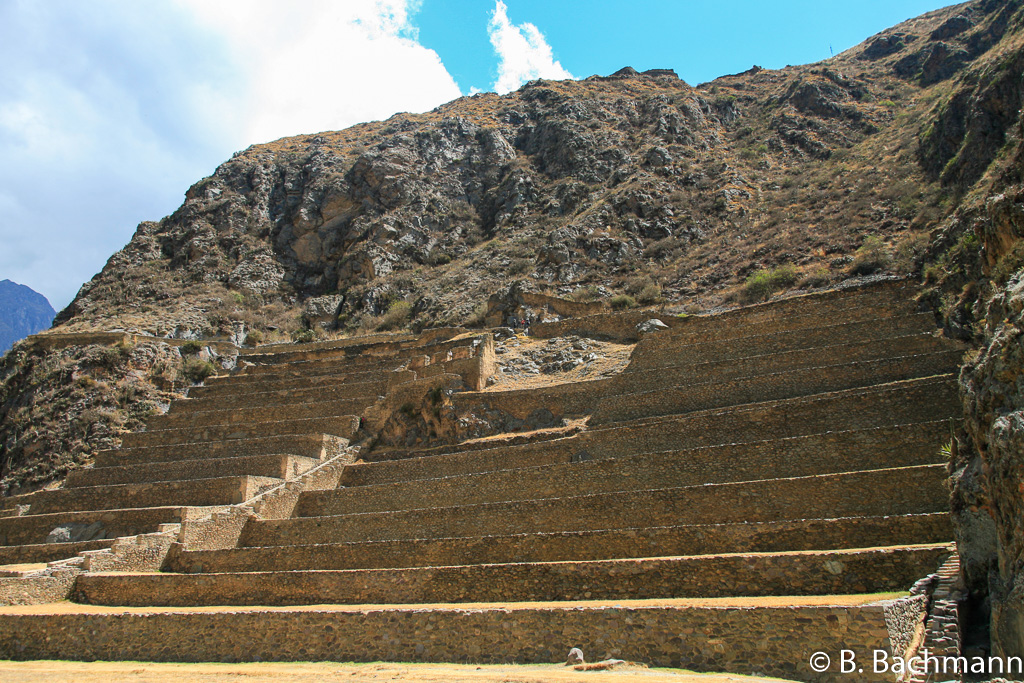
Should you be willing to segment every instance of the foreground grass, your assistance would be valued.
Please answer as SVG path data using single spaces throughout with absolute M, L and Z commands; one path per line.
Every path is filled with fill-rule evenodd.
M 8 683 L 38 683 L 54 681 L 73 680 L 77 683 L 107 683 L 112 680 L 140 683 L 205 683 L 213 681 L 238 680 L 255 683 L 286 681 L 306 682 L 323 681 L 414 681 L 418 683 L 474 682 L 479 683 L 531 683 L 591 681 L 662 683 L 753 683 L 777 681 L 782 679 L 743 676 L 735 674 L 702 674 L 676 669 L 631 667 L 601 672 L 579 672 L 558 664 L 508 665 L 410 664 L 400 663 L 255 663 L 233 664 L 209 663 L 194 664 L 135 662 L 91 662 L 45 661 L 16 662 L 0 660 L 0 679 Z

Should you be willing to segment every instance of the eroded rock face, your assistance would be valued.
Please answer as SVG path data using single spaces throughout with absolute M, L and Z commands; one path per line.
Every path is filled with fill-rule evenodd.
M 974 362 L 964 366 L 961 377 L 967 439 L 954 463 L 956 484 L 953 511 L 957 519 L 958 537 L 969 589 L 978 596 L 987 592 L 990 601 L 993 652 L 1004 656 L 1024 654 L 1024 498 L 1021 494 L 1024 489 L 1024 271 L 1020 271 L 989 303 L 985 321 L 987 342 Z

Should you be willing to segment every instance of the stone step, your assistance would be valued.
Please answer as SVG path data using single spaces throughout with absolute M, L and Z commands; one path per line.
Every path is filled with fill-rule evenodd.
M 906 315 L 915 312 L 916 306 L 912 300 L 917 288 L 909 284 L 877 286 L 798 296 L 743 307 L 717 314 L 689 316 L 672 328 L 661 333 L 679 340 L 708 341 L 748 335 L 750 329 L 775 332 L 816 327 L 824 321 L 839 319 L 850 322 Z
M 388 540 L 588 530 L 599 520 L 603 529 L 836 517 L 892 515 L 939 512 L 949 507 L 944 465 L 930 465 L 892 469 L 650 490 L 606 493 L 535 500 L 479 504 L 400 511 L 272 520 L 249 520 L 238 546 L 294 545 L 372 540 Z
M 806 349 L 862 342 L 878 342 L 910 335 L 936 332 L 936 324 L 933 314 L 920 313 L 890 318 L 869 319 L 865 321 L 849 322 L 841 317 L 833 318 L 819 327 L 782 332 L 761 332 L 746 336 L 714 341 L 695 341 L 659 336 L 663 333 L 653 334 L 640 340 L 634 350 L 626 372 L 677 365 L 682 362 L 691 363 L 711 362 Z
M 243 353 L 241 357 L 252 362 L 268 363 L 275 362 L 289 362 L 293 360 L 313 357 L 317 354 L 340 355 L 347 354 L 355 357 L 388 349 L 400 348 L 401 344 L 415 344 L 419 338 L 416 334 L 394 335 L 388 334 L 376 338 L 369 336 L 339 340 L 298 344 L 285 344 L 265 345 L 254 350 Z
M 255 391 L 268 391 L 282 389 L 304 388 L 335 383 L 358 383 L 385 380 L 397 367 L 394 363 L 379 368 L 357 369 L 340 361 L 321 367 L 305 367 L 301 364 L 274 366 L 256 366 L 264 369 L 256 372 L 251 368 L 214 379 L 207 380 L 202 391 L 194 392 L 191 389 L 189 395 L 199 397 L 213 396 L 225 391 L 233 392 L 242 386 L 260 387 Z M 195 387 L 196 391 L 202 387 Z
M 382 375 L 377 372 L 361 373 L 339 372 L 317 375 L 305 375 L 299 372 L 285 374 L 281 377 L 260 377 L 239 373 L 215 378 L 209 378 L 204 385 L 192 387 L 187 391 L 190 398 L 212 398 L 220 396 L 234 396 L 241 392 L 262 392 L 299 390 L 342 385 L 350 383 L 356 384 L 366 382 L 380 381 Z
M 97 605 L 140 606 L 362 604 L 404 604 L 655 599 L 866 593 L 907 590 L 922 576 L 933 570 L 951 552 L 948 544 L 889 548 L 693 556 L 566 562 L 493 564 L 421 568 L 230 573 L 197 575 L 164 573 L 135 574 L 89 573 L 79 576 L 74 592 L 74 601 Z
M 751 346 L 749 356 L 703 362 L 693 362 L 683 348 L 679 355 L 679 364 L 647 370 L 634 370 L 614 376 L 613 383 L 615 393 L 635 393 L 671 386 L 709 383 L 807 368 L 831 366 L 841 364 L 920 355 L 955 350 L 957 344 L 930 333 L 923 333 L 867 342 L 863 341 L 756 355 L 759 349 Z
M 639 393 L 611 395 L 602 399 L 590 420 L 591 425 L 676 414 L 825 393 L 947 373 L 957 370 L 963 352 L 959 350 L 809 368 L 804 368 L 719 382 L 673 386 Z
M 241 457 L 180 460 L 163 463 L 141 463 L 122 466 L 89 468 L 71 472 L 66 479 L 65 488 L 72 488 L 135 483 L 181 481 L 246 475 L 284 480 L 293 478 L 319 464 L 321 460 L 293 455 L 273 454 Z
M 247 386 L 234 386 L 234 391 L 222 391 L 219 395 L 192 397 L 191 391 L 189 399 L 178 399 L 172 402 L 170 414 L 217 409 L 232 409 L 271 405 L 301 404 L 322 401 L 330 401 L 382 395 L 386 393 L 386 381 L 373 381 L 371 382 L 322 384 L 310 388 L 308 384 L 299 388 L 264 391 L 253 391 L 257 387 Z
M 185 444 L 128 447 L 98 452 L 95 461 L 95 467 L 115 467 L 146 463 L 174 462 L 195 459 L 248 457 L 246 456 L 287 454 L 322 460 L 337 454 L 347 445 L 348 441 L 335 436 L 323 434 L 287 434 L 289 435 L 211 442 L 200 442 Z
M 286 362 L 272 362 L 247 367 L 239 376 L 255 378 L 285 378 L 298 373 L 308 376 L 345 372 L 356 373 L 376 373 L 380 377 L 400 368 L 409 367 L 413 369 L 425 365 L 434 365 L 452 360 L 474 357 L 477 353 L 477 345 L 483 342 L 483 337 L 405 349 L 387 356 L 354 357 L 341 355 Z
M 362 358 L 389 357 L 397 355 L 413 353 L 432 353 L 439 350 L 468 344 L 482 335 L 478 332 L 471 337 L 454 338 L 470 331 L 465 328 L 438 328 L 426 331 L 420 335 L 392 335 L 391 339 L 375 339 L 367 338 L 344 340 L 348 343 L 318 342 L 287 347 L 279 345 L 275 348 L 261 348 L 256 351 L 244 354 L 245 359 L 263 363 L 280 363 L 343 356 L 356 359 Z
M 463 329 L 448 336 L 424 337 L 387 342 L 350 345 L 342 347 L 327 347 L 310 344 L 298 346 L 292 349 L 267 352 L 243 354 L 242 359 L 262 366 L 287 364 L 301 362 L 330 361 L 341 360 L 346 362 L 367 363 L 396 359 L 403 360 L 418 356 L 433 356 L 460 347 L 474 348 L 483 340 L 484 334 L 480 333 L 458 339 L 452 338 L 469 330 Z
M 171 505 L 180 506 L 215 506 L 236 504 L 250 499 L 258 493 L 281 483 L 281 479 L 266 477 L 244 476 L 230 476 L 196 480 L 112 485 L 38 491 L 33 495 L 29 515 L 51 514 L 68 511 L 79 511 L 142 508 Z
M 245 408 L 234 408 L 193 411 L 189 410 L 151 417 L 147 422 L 147 429 L 152 430 L 210 427 L 241 424 L 250 424 L 276 421 L 358 415 L 378 400 L 378 396 L 370 396 L 330 401 L 321 401 L 310 403 L 275 404 Z
M 242 607 L 232 609 L 156 610 L 96 607 L 71 604 L 27 610 L 7 609 L 0 621 L 0 658 L 21 660 L 148 661 L 192 662 L 269 661 L 449 662 L 546 664 L 533 679 L 541 679 L 552 662 L 562 663 L 571 647 L 581 647 L 590 661 L 613 658 L 647 663 L 651 666 L 772 676 L 788 680 L 807 676 L 807 652 L 851 650 L 862 654 L 886 648 L 900 637 L 886 625 L 894 614 L 914 614 L 922 597 L 836 596 L 779 600 L 623 601 L 494 605 L 325 606 L 296 608 Z M 869 662 L 861 681 L 891 681 L 891 675 L 871 675 Z M 842 680 L 837 663 L 828 676 Z
M 583 560 L 597 560 L 662 556 L 815 550 L 947 542 L 954 536 L 948 512 L 894 516 L 699 525 L 487 536 L 237 548 L 218 550 L 173 552 L 169 557 L 169 571 L 189 573 L 241 572 L 254 570 L 272 571 L 360 569 Z
M 177 523 L 227 508 L 220 507 L 186 508 L 168 506 L 154 508 L 98 510 L 76 512 L 68 511 L 50 514 L 29 515 L 0 519 L 0 546 L 12 546 L 44 544 L 49 534 L 59 527 L 66 527 L 73 541 L 108 539 L 158 531 L 159 525 Z
M 791 477 L 946 462 L 939 449 L 950 428 L 944 421 L 898 427 L 830 433 L 759 442 L 625 456 L 616 459 L 570 462 L 570 448 L 563 448 L 563 462 L 524 467 L 510 458 L 505 458 L 505 469 L 455 475 L 448 474 L 443 463 L 424 462 L 422 474 L 431 474 L 435 477 L 366 486 L 352 486 L 349 482 L 360 476 L 348 477 L 347 470 L 377 469 L 392 463 L 373 463 L 348 466 L 339 489 L 302 493 L 296 516 L 316 516 L 416 509 L 469 504 L 548 498 L 604 492 L 680 487 L 699 484 Z
M 420 479 L 431 479 L 441 476 L 453 476 L 506 469 L 510 467 L 528 467 L 569 462 L 575 440 L 568 438 L 562 438 L 495 448 L 486 448 L 484 443 L 479 444 L 479 448 L 456 452 L 381 461 L 347 466 L 342 474 L 340 485 L 357 487 Z
M 202 442 L 251 439 L 291 435 L 303 435 L 326 434 L 348 439 L 358 430 L 359 416 L 339 416 L 285 420 L 233 425 L 226 425 L 190 428 L 186 429 L 168 429 L 129 433 L 124 435 L 122 439 L 123 446 L 132 447 L 141 447 L 185 444 Z
M 327 374 L 346 373 L 375 374 L 379 377 L 397 369 L 409 363 L 410 357 L 404 356 L 364 358 L 351 358 L 340 356 L 323 359 L 263 364 L 246 367 L 243 373 L 231 377 L 248 377 L 255 381 L 266 379 L 281 379 L 297 375 L 313 376 Z
M 874 429 L 901 429 L 903 425 L 945 423 L 960 412 L 957 384 L 952 374 L 807 397 L 693 413 L 683 416 L 660 417 L 603 426 L 568 437 L 489 447 L 490 441 L 473 442 L 472 448 L 451 452 L 431 450 L 406 452 L 409 457 L 346 467 L 340 483 L 344 486 L 362 486 L 569 462 L 575 460 L 615 458 L 645 453 L 746 443 L 834 432 L 863 431 L 870 436 Z
M 72 558 L 84 551 L 105 549 L 114 544 L 114 538 L 98 540 L 75 542 L 30 544 L 9 546 L 0 546 L 0 566 L 10 564 L 20 564 L 43 563 L 64 559 Z
M 662 416 L 598 426 L 580 434 L 581 457 L 599 458 L 616 457 L 633 452 L 650 452 L 776 439 L 834 431 L 845 431 L 956 418 L 961 412 L 956 379 L 953 373 L 821 394 L 696 412 L 683 415 Z

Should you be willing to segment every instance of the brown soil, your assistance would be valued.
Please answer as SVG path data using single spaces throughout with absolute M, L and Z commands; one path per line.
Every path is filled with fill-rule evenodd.
M 106 683 L 112 680 L 140 683 L 204 683 L 210 681 L 243 680 L 255 683 L 283 681 L 310 682 L 331 681 L 414 681 L 420 683 L 440 683 L 463 682 L 494 683 L 599 682 L 688 683 L 753 683 L 783 680 L 727 674 L 699 674 L 681 670 L 634 667 L 598 672 L 578 672 L 559 664 L 531 665 L 482 665 L 379 663 L 359 664 L 343 663 L 295 663 L 195 664 L 120 662 L 81 662 L 47 661 L 19 662 L 0 661 L 0 680 L 13 683 L 39 683 L 60 680 L 73 680 L 77 683 Z

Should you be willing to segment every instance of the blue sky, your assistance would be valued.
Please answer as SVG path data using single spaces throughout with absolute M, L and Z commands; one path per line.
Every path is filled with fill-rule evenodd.
M 900 21 L 945 5 L 925 0 L 893 0 L 760 2 L 483 0 L 219 0 L 0 0 L 0 195 L 0 275 L 43 293 L 59 311 L 129 238 L 141 220 L 158 220 L 180 206 L 185 190 L 240 148 L 285 136 L 340 128 L 404 111 L 422 112 L 465 93 L 492 90 L 505 93 L 534 78 L 581 78 L 622 68 L 671 68 L 692 85 L 757 65 L 773 68 L 825 59 Z
M 859 0 L 853 3 L 828 0 L 791 0 L 777 3 L 753 0 L 649 0 L 629 3 L 618 0 L 506 0 L 508 18 L 515 26 L 529 21 L 540 29 L 561 65 L 575 76 L 606 75 L 628 65 L 638 69 L 671 68 L 693 86 L 723 75 L 743 71 L 755 64 L 768 68 L 814 62 L 829 57 L 830 45 L 836 54 L 899 22 L 950 4 L 931 0 Z M 415 21 L 421 44 L 438 52 L 447 69 L 465 93 L 472 87 L 489 90 L 498 72 L 487 34 L 488 15 L 494 8 L 494 0 L 424 0 Z

